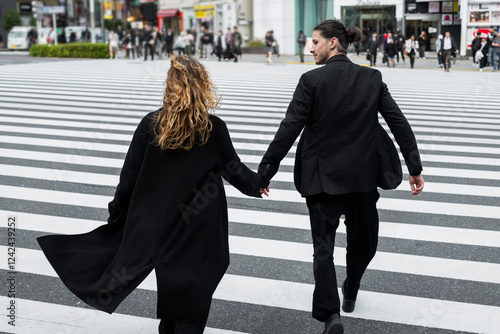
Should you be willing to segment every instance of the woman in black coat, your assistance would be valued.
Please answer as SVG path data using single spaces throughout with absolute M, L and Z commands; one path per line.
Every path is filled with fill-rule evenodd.
M 160 319 L 160 333 L 202 333 L 206 324 L 212 295 L 229 265 L 227 204 L 222 177 L 248 196 L 261 197 L 269 184 L 261 176 L 249 170 L 240 160 L 234 149 L 225 122 L 208 112 L 219 106 L 216 89 L 203 66 L 191 56 L 173 57 L 166 82 L 163 108 L 146 115 L 138 125 L 126 156 L 114 198 L 109 204 L 109 222 L 86 234 L 45 236 L 37 239 L 41 248 L 63 282 L 75 295 L 91 306 L 110 313 L 155 269 L 158 287 L 158 306 L 157 315 Z

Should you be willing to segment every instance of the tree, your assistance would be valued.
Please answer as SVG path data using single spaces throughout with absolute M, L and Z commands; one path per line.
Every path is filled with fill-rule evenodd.
M 6 11 L 3 19 L 2 26 L 5 30 L 9 31 L 15 26 L 20 26 L 22 23 L 18 12 L 14 10 L 10 9 Z

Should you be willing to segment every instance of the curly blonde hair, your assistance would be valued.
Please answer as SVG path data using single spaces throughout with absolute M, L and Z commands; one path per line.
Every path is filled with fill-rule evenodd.
M 173 149 L 190 150 L 196 145 L 202 146 L 208 141 L 212 128 L 212 124 L 209 118 L 209 113 L 219 106 L 220 99 L 217 90 L 205 68 L 196 60 L 192 57 L 184 55 L 185 56 L 173 56 L 167 76 L 162 109 L 156 115 L 153 144 L 159 146 L 162 150 Z

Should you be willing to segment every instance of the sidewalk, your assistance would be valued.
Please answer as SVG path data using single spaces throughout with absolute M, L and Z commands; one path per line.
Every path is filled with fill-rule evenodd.
M 438 65 L 437 54 L 434 52 L 426 52 L 426 59 L 420 59 L 416 56 L 415 63 L 415 68 L 437 69 L 441 69 Z M 452 63 L 452 69 L 469 70 L 479 70 L 478 67 L 472 67 L 472 60 L 465 57 L 457 56 L 455 64 Z M 280 57 L 273 55 L 272 60 L 274 64 L 286 63 L 293 64 L 301 64 L 300 59 L 298 55 L 280 55 Z M 267 55 L 253 54 L 243 54 L 241 60 L 243 62 L 258 62 L 267 63 Z M 366 52 L 362 52 L 359 56 L 353 53 L 348 53 L 347 56 L 350 60 L 357 64 L 369 66 L 369 61 L 366 60 Z M 410 68 L 410 64 L 408 56 L 405 56 L 405 64 L 400 57 L 400 63 L 396 63 L 396 68 Z M 383 67 L 388 65 L 382 63 L 382 52 L 379 52 L 377 58 L 377 63 L 376 67 Z M 305 55 L 305 64 L 315 64 L 314 59 L 312 55 Z M 485 71 L 491 71 L 492 67 L 487 67 Z

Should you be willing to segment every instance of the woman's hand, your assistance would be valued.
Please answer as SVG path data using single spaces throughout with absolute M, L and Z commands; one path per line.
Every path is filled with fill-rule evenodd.
M 261 188 L 259 191 L 260 194 L 265 194 L 263 195 L 269 196 L 269 186 L 265 187 L 267 188 Z

